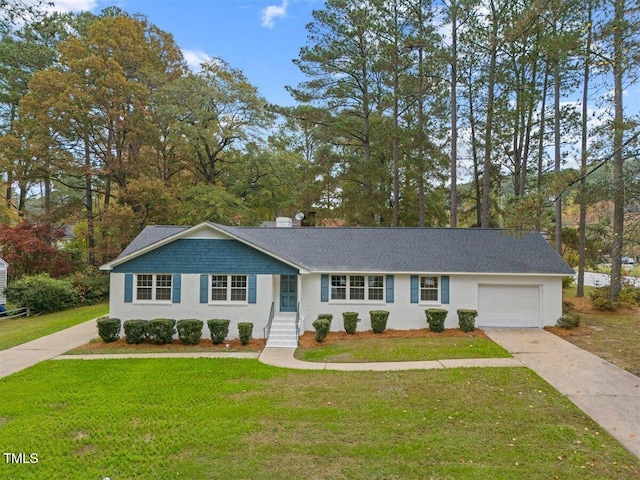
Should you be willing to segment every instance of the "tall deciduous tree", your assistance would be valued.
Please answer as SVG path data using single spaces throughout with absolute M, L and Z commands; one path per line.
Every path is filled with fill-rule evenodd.
M 40 137 L 50 150 L 73 153 L 60 158 L 68 163 L 58 164 L 58 170 L 84 178 L 85 210 L 88 224 L 87 233 L 90 264 L 95 261 L 92 251 L 95 244 L 94 231 L 95 210 L 94 193 L 97 185 L 103 189 L 104 207 L 109 205 L 112 194 L 112 184 L 115 183 L 121 193 L 126 191 L 128 180 L 137 178 L 143 169 L 140 152 L 146 140 L 150 120 L 149 109 L 150 96 L 159 86 L 180 76 L 184 70 L 184 63 L 180 52 L 169 35 L 159 30 L 141 17 L 132 17 L 114 9 L 108 9 L 101 17 L 81 16 L 74 25 L 76 31 L 58 45 L 59 64 L 37 72 L 29 84 L 30 92 L 21 100 L 21 110 L 30 122 L 33 137 Z
M 219 184 L 225 164 L 234 160 L 229 153 L 234 150 L 241 150 L 247 142 L 255 139 L 270 124 L 270 116 L 265 108 L 266 102 L 240 71 L 231 67 L 221 59 L 212 59 L 202 64 L 200 72 L 187 75 L 172 84 L 172 99 L 174 103 L 175 117 L 179 120 L 178 131 L 185 141 L 183 148 L 197 160 L 191 167 L 203 182 L 212 185 Z

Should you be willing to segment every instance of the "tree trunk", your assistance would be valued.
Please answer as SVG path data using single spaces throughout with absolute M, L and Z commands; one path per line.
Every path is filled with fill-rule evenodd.
M 18 214 L 20 218 L 24 218 L 26 211 L 26 200 L 27 196 L 28 186 L 27 182 L 19 180 L 18 183 L 19 196 L 18 205 Z
M 626 30 L 623 26 L 625 4 L 624 0 L 615 0 L 614 6 L 615 28 L 613 34 L 613 45 L 614 49 L 613 58 L 614 98 L 614 119 L 613 158 L 613 181 L 614 193 L 613 234 L 611 260 L 612 260 L 611 277 L 610 299 L 616 301 L 621 290 L 622 276 L 622 260 L 623 248 L 625 191 L 623 165 L 623 154 L 622 149 L 624 128 L 623 105 L 623 80 L 624 60 L 623 43 Z
M 579 233 L 578 250 L 579 260 L 578 265 L 577 288 L 576 296 L 580 297 L 584 297 L 584 276 L 586 264 L 586 228 L 587 206 L 587 182 L 586 178 L 587 172 L 588 125 L 588 101 L 590 70 L 590 60 L 592 36 L 592 2 L 590 0 L 587 5 L 587 39 L 586 37 L 583 83 L 582 112 L 582 122 L 581 127 L 582 131 L 581 146 L 581 164 L 580 171 L 581 175 L 579 201 L 580 206 L 579 215 Z
M 484 155 L 482 191 L 482 204 L 481 225 L 484 229 L 490 226 L 489 220 L 490 212 L 490 177 L 491 173 L 492 131 L 493 122 L 496 70 L 497 53 L 498 43 L 498 20 L 494 2 L 490 1 L 492 27 L 488 81 L 487 114 L 486 119 L 484 145 L 485 150 Z
M 476 206 L 476 221 L 475 226 L 481 226 L 481 193 L 480 182 L 479 163 L 476 132 L 476 123 L 473 99 L 472 83 L 472 79 L 468 77 L 468 87 L 469 121 L 471 136 L 471 148 L 474 176 L 474 190 Z M 471 71 L 468 76 L 471 77 Z
M 557 50 L 554 54 L 553 64 L 554 92 L 554 174 L 559 175 L 561 168 L 561 133 L 560 124 L 561 120 L 560 109 L 560 89 L 561 85 L 560 70 L 560 62 L 559 53 Z M 556 199 L 555 206 L 555 248 L 558 253 L 562 255 L 562 198 L 560 194 Z M 557 39 L 557 32 L 555 22 L 554 25 L 554 32 Z
M 457 213 L 458 208 L 457 193 L 457 138 L 458 134 L 457 129 L 457 5 L 455 0 L 452 0 L 450 7 L 451 13 L 452 34 L 451 53 L 451 141 L 450 164 L 450 228 L 457 227 Z
M 396 45 L 395 51 L 393 79 L 393 115 L 392 150 L 393 172 L 393 226 L 395 227 L 399 226 L 400 220 L 400 185 L 399 162 L 400 153 L 399 138 L 399 71 L 398 46 Z
M 544 162 L 544 143 L 546 114 L 546 105 L 548 85 L 549 75 L 549 66 L 548 63 L 545 69 L 543 87 L 541 108 L 540 121 L 540 126 L 538 152 L 537 184 L 538 206 L 536 216 L 536 229 L 539 231 L 542 227 L 542 210 L 543 194 L 542 190 Z
M 84 143 L 85 194 L 85 203 L 87 223 L 87 231 L 86 235 L 87 243 L 88 266 L 95 266 L 95 234 L 94 223 L 93 200 L 92 177 L 92 171 L 89 141 L 85 136 Z
M 419 57 L 418 72 L 419 78 L 419 92 L 417 117 L 419 132 L 419 141 L 418 178 L 418 191 L 419 213 L 419 227 L 425 227 L 426 223 L 425 187 L 424 176 L 424 120 L 424 88 L 423 65 L 423 50 L 421 45 L 418 53 Z

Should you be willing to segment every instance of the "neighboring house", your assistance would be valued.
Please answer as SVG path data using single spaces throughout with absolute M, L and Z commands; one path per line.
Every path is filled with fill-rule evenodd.
M 313 330 L 312 323 L 320 313 L 333 313 L 332 330 L 342 330 L 342 312 L 356 310 L 360 315 L 359 330 L 370 330 L 369 310 L 386 310 L 390 312 L 387 329 L 426 329 L 425 308 L 440 307 L 449 310 L 446 328 L 458 327 L 456 309 L 478 309 L 477 325 L 481 327 L 540 327 L 555 324 L 562 313 L 562 277 L 575 274 L 540 234 L 491 229 L 407 228 L 295 228 L 234 227 L 205 223 L 193 227 L 153 226 L 146 227 L 115 260 L 100 268 L 111 272 L 110 316 L 121 319 L 186 318 L 223 318 L 231 320 L 230 337 L 237 336 L 237 322 L 254 322 L 253 337 L 268 337 L 273 346 L 296 345 L 298 332 Z
M 0 259 L 0 305 L 5 305 L 6 301 L 5 293 L 5 289 L 7 285 L 7 277 L 8 263 L 1 258 Z

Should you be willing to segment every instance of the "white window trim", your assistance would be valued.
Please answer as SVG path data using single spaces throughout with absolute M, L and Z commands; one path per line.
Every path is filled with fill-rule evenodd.
M 429 305 L 427 306 L 441 305 L 441 275 L 418 275 L 418 293 L 419 305 Z M 421 285 L 424 277 L 437 278 L 437 300 L 422 300 L 422 289 Z
M 370 274 L 352 273 L 344 274 L 329 274 L 329 304 L 349 305 L 386 305 L 386 279 L 384 274 Z M 365 299 L 352 299 L 348 298 L 350 294 L 351 286 L 351 276 L 359 276 L 364 277 L 364 281 Z M 347 299 L 333 299 L 332 296 L 333 290 L 332 279 L 336 276 L 346 276 L 346 293 Z M 369 277 L 382 277 L 382 299 L 369 299 Z
M 249 274 L 233 274 L 215 273 L 208 275 L 208 304 L 212 305 L 241 306 L 249 305 Z M 227 276 L 227 284 L 226 288 L 227 292 L 227 300 L 212 300 L 212 280 L 214 276 Z M 245 300 L 231 300 L 232 280 L 232 276 L 241 276 L 245 277 Z
M 141 273 L 139 274 L 135 274 L 133 289 L 134 289 L 134 303 L 141 304 L 172 304 L 173 298 L 173 275 L 168 273 Z M 152 299 L 138 299 L 138 280 L 138 276 L 149 275 L 152 277 L 152 285 L 144 288 L 151 288 Z M 157 287 L 157 276 L 168 276 L 171 280 L 170 286 L 166 287 Z M 169 288 L 169 299 L 157 300 L 156 298 L 157 292 L 157 288 Z

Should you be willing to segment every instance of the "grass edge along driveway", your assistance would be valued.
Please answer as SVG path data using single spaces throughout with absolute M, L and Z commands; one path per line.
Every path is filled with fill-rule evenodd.
M 266 366 L 255 360 L 221 359 L 52 360 L 0 380 L 0 426 L 5 452 L 37 453 L 38 464 L 0 464 L 0 478 L 102 478 L 121 479 L 172 478 L 368 479 L 372 478 L 505 479 L 521 478 L 604 479 L 632 479 L 640 475 L 640 461 L 538 376 L 526 368 L 481 368 L 396 372 L 293 371 Z
M 12 347 L 68 328 L 104 315 L 108 313 L 108 305 L 106 302 L 93 305 L 80 307 L 50 314 L 35 316 L 28 318 L 24 317 L 8 320 L 4 320 L 0 319 L 0 350 L 4 350 Z

